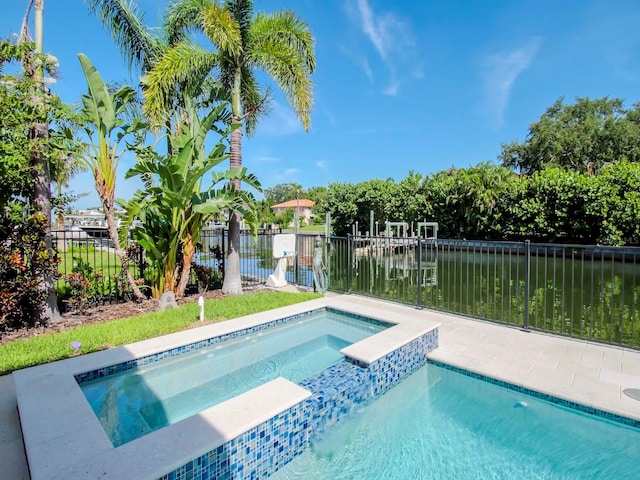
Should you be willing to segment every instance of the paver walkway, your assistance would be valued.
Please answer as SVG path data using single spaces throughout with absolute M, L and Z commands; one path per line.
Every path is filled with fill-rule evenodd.
M 15 480 L 29 480 L 29 475 L 24 450 L 17 409 L 16 399 L 13 379 L 11 375 L 0 376 L 0 478 Z

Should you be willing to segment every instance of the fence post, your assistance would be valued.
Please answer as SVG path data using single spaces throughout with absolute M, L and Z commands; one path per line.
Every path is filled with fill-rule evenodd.
M 300 286 L 299 275 L 300 264 L 299 261 L 301 253 L 301 249 L 300 240 L 301 239 L 300 235 L 296 232 L 295 237 L 296 250 L 294 270 L 295 284 Z
M 351 293 L 351 284 L 350 286 L 351 280 L 351 260 L 352 254 L 351 250 L 352 238 L 351 234 L 347 234 L 347 268 L 346 289 L 346 293 L 349 294 Z
M 524 329 L 529 329 L 530 324 L 529 311 L 530 278 L 530 270 L 531 248 L 530 240 L 525 240 L 524 245 L 525 258 L 524 275 Z
M 422 310 L 422 259 L 421 261 L 422 253 L 422 243 L 419 237 L 415 240 L 417 241 L 416 249 L 418 257 L 417 262 L 418 273 L 417 286 L 418 289 L 417 294 L 417 307 Z
M 139 249 L 138 248 L 139 258 L 139 278 L 144 279 L 145 261 L 145 252 L 143 247 L 139 244 L 138 243 Z
M 226 259 L 225 238 L 225 230 L 226 229 L 222 228 L 220 229 L 221 235 L 221 250 L 222 254 L 221 265 L 221 269 L 223 277 L 224 278 L 226 266 Z

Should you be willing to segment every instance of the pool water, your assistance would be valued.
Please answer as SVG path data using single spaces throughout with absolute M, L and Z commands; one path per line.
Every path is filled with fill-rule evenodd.
M 196 351 L 129 370 L 81 385 L 84 394 L 113 444 L 117 446 L 193 415 L 278 377 L 297 382 L 316 374 L 344 358 L 339 350 L 386 328 L 385 326 L 360 320 L 331 311 L 322 311 L 285 324 L 245 335 Z
M 638 478 L 640 470 L 640 430 L 581 413 L 434 365 L 428 364 L 383 396 L 362 409 L 316 441 L 301 455 L 270 477 L 275 480 L 296 479 L 314 480 L 327 479 L 412 479 L 616 479 Z

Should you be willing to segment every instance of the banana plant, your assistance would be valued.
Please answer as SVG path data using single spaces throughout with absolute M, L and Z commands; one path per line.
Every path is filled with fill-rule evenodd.
M 110 238 L 114 242 L 115 250 L 134 296 L 138 301 L 146 298 L 138 287 L 128 267 L 128 258 L 118 235 L 115 214 L 115 198 L 116 176 L 119 161 L 125 150 L 123 146 L 123 140 L 144 128 L 144 123 L 136 119 L 127 125 L 125 121 L 127 107 L 136 94 L 130 86 L 124 86 L 112 94 L 97 70 L 86 55 L 80 53 L 78 57 L 88 86 L 88 92 L 82 96 L 82 105 L 79 112 L 79 119 L 86 141 L 81 144 L 82 162 L 92 172 L 95 182 L 95 187 L 101 201 L 107 224 Z
M 246 168 L 229 169 L 223 172 L 211 171 L 218 165 L 229 158 L 226 148 L 227 139 L 235 126 L 219 127 L 228 117 L 228 104 L 224 102 L 217 105 L 203 119 L 199 118 L 194 102 L 185 99 L 184 121 L 175 134 L 170 136 L 171 155 L 160 155 L 154 147 L 144 146 L 137 147 L 137 164 L 126 173 L 126 178 L 140 176 L 145 183 L 145 190 L 139 190 L 129 202 L 121 202 L 126 209 L 125 226 L 137 218 L 140 224 L 133 231 L 134 238 L 145 248 L 151 267 L 151 281 L 152 295 L 156 297 L 167 291 L 174 291 L 178 297 L 183 296 L 188 280 L 191 266 L 203 226 L 210 220 L 226 211 L 236 210 L 244 213 L 247 223 L 255 229 L 258 225 L 254 213 L 257 204 L 252 194 L 244 190 L 238 190 L 233 187 L 233 182 L 239 180 L 260 191 L 260 184 L 255 176 L 247 172 Z M 205 144 L 210 132 L 216 132 L 220 137 L 217 143 L 207 153 Z M 204 184 L 209 173 L 209 181 Z

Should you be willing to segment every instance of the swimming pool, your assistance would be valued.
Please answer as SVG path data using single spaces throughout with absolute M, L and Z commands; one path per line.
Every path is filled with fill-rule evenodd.
M 271 477 L 275 480 L 298 479 L 313 480 L 379 478 L 399 480 L 429 478 L 453 479 L 520 478 L 533 479 L 636 478 L 640 469 L 640 430 L 576 411 L 433 364 L 428 364 L 385 395 L 350 417 L 342 424 L 313 442 L 305 452 Z
M 369 321 L 332 310 L 321 310 L 291 321 L 262 330 L 253 330 L 187 353 L 137 367 L 91 381 L 80 382 L 83 392 L 115 447 L 193 415 L 278 377 L 282 377 L 293 382 L 299 382 L 320 372 L 344 358 L 340 350 L 393 325 Z

